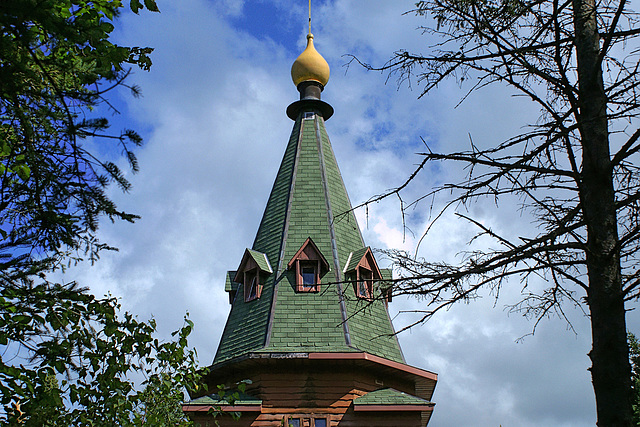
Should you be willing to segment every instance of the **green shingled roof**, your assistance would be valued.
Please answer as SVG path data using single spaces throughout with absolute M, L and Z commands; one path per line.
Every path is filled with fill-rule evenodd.
M 251 251 L 252 256 L 258 264 L 258 253 L 274 270 L 265 283 L 260 299 L 244 302 L 243 287 L 239 286 L 214 362 L 219 363 L 254 352 L 366 352 L 399 362 L 404 362 L 384 301 L 380 299 L 371 302 L 357 299 L 351 283 L 341 283 L 344 279 L 343 270 L 350 255 L 367 251 L 348 197 L 325 127 L 324 120 L 317 112 L 308 118 L 304 117 L 309 108 L 303 108 L 297 118 Z M 320 292 L 295 292 L 295 276 L 293 271 L 287 270 L 287 264 L 309 237 L 329 263 L 330 269 L 321 279 Z
M 389 281 L 393 279 L 393 269 L 389 268 L 382 268 L 384 269 L 380 269 L 383 281 Z
M 226 399 L 222 398 L 217 394 L 213 394 L 211 395 L 203 396 L 185 403 L 183 405 L 210 405 L 214 406 L 227 405 L 232 404 Z M 233 400 L 232 405 L 241 405 L 245 406 L 254 405 L 258 406 L 262 404 L 262 400 L 252 396 L 242 393 L 240 393 L 237 399 Z
M 343 272 L 347 272 L 355 269 L 357 265 L 370 247 L 365 247 L 350 253 L 347 261 L 344 267 Z
M 265 254 L 261 252 L 247 248 L 247 252 L 258 265 L 261 270 L 266 272 L 273 273 L 273 271 Z
M 227 271 L 225 283 L 225 292 L 229 292 L 233 290 L 238 287 L 238 283 L 234 282 L 235 274 L 236 276 L 236 272 L 235 270 L 233 271 Z
M 432 406 L 432 403 L 424 399 L 390 388 L 386 388 L 370 392 L 363 396 L 354 399 L 354 405 L 415 405 Z

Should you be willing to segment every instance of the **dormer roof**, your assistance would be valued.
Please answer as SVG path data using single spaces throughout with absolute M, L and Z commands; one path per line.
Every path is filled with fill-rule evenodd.
M 380 270 L 370 247 L 365 247 L 350 253 L 344 268 L 343 273 L 347 273 L 355 270 L 359 267 L 363 267 L 373 272 L 373 279 L 376 280 L 382 279 L 383 276 Z
M 233 281 L 238 283 L 242 282 L 241 274 L 245 271 L 256 267 L 262 272 L 268 273 L 270 274 L 274 272 L 265 253 L 246 248 L 239 266 L 236 271 L 236 274 Z
M 311 260 L 316 260 L 320 261 L 323 271 L 321 274 L 330 270 L 330 266 L 328 262 L 322 253 L 318 248 L 310 237 L 308 237 L 298 251 L 296 252 L 287 265 L 287 268 L 291 268 L 296 260 L 300 260 L 304 261 Z

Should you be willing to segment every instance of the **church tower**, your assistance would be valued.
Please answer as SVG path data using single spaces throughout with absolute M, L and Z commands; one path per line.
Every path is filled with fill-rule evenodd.
M 306 48 L 293 64 L 291 74 L 301 97 L 285 110 L 295 123 L 253 244 L 240 258 L 236 269 L 227 273 L 225 288 L 228 293 L 231 310 L 214 360 L 205 379 L 210 394 L 195 397 L 182 408 L 201 427 L 214 425 L 210 410 L 215 407 L 228 412 L 240 411 L 243 415 L 236 421 L 224 416 L 215 419 L 222 426 L 366 427 L 387 426 L 427 426 L 434 406 L 431 400 L 437 380 L 437 374 L 406 364 L 388 314 L 390 270 L 379 268 L 374 255 L 363 239 L 349 200 L 325 126 L 335 110 L 320 98 L 330 74 L 329 65 L 313 46 L 313 35 L 308 33 Z M 218 384 L 231 388 L 247 379 L 245 390 L 231 403 L 218 398 Z

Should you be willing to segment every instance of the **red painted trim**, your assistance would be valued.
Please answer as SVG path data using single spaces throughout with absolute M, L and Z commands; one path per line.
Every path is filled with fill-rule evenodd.
M 318 257 L 317 259 L 322 263 L 322 266 L 324 266 L 326 271 L 330 271 L 330 267 L 328 262 L 322 253 L 317 246 L 309 236 L 300 248 L 287 264 L 287 268 L 290 269 L 292 266 L 294 261 L 299 260 L 302 253 L 306 247 L 310 245 Z M 316 259 L 311 259 L 308 261 L 313 261 Z
M 364 352 L 354 353 L 309 353 L 307 358 L 318 360 L 364 360 L 379 364 L 425 378 L 437 381 L 438 375 L 435 373 L 411 366 L 402 363 L 396 362 Z
M 433 411 L 433 406 L 421 405 L 354 405 L 354 411 L 359 412 L 372 412 L 411 411 L 417 411 L 421 412 L 426 411 Z
M 373 280 L 381 280 L 382 276 L 381 272 L 374 257 L 370 247 L 367 247 L 367 249 L 354 267 L 343 272 L 346 273 L 351 271 L 356 270 L 360 267 L 362 267 L 373 272 Z M 367 258 L 369 266 L 367 268 L 364 262 L 365 258 Z
M 374 280 L 380 280 L 382 277 L 380 270 L 374 257 L 370 247 L 367 247 L 367 249 L 365 253 L 358 264 L 358 266 L 364 266 L 362 261 L 366 256 L 368 259 L 370 267 L 371 267 L 372 264 L 375 268 L 366 268 L 370 270 L 374 273 Z
M 355 292 L 357 297 L 368 300 L 372 300 L 373 294 L 373 288 L 374 272 L 368 268 L 359 265 L 356 269 L 356 275 Z M 364 295 L 360 293 L 360 285 L 361 281 L 365 283 L 365 290 Z M 368 272 L 370 277 L 363 277 L 363 271 Z
M 260 405 L 225 405 L 219 407 L 221 411 L 226 412 L 261 412 L 262 406 Z M 210 405 L 182 405 L 182 412 L 206 412 L 217 407 Z
M 296 292 L 306 292 L 315 293 L 320 292 L 320 260 L 307 260 L 305 261 L 297 259 L 295 260 L 296 270 Z M 304 287 L 303 282 L 302 269 L 307 266 L 312 266 L 314 269 L 315 279 L 314 279 L 316 285 Z

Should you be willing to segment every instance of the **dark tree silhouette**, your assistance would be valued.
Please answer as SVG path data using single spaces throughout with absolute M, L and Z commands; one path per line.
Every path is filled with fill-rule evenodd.
M 440 153 L 428 149 L 415 173 L 403 185 L 366 203 L 391 195 L 403 196 L 403 190 L 429 161 L 457 162 L 468 168 L 464 179 L 434 189 L 420 199 L 437 195 L 448 198 L 441 214 L 487 198 L 517 197 L 538 223 L 516 239 L 503 236 L 463 213 L 457 214 L 479 227 L 478 236 L 489 236 L 499 243 L 498 248 L 467 253 L 459 265 L 420 260 L 398 251 L 388 252 L 403 276 L 394 282 L 394 293 L 423 297 L 427 306 L 419 323 L 452 304 L 473 298 L 482 287 L 498 292 L 508 278 L 516 275 L 525 282 L 521 301 L 512 308 L 538 321 L 554 312 L 564 317 L 563 303 L 582 305 L 590 317 L 592 334 L 591 367 L 599 426 L 632 426 L 631 382 L 624 307 L 639 297 L 638 253 L 640 237 L 639 173 L 637 164 L 640 132 L 637 119 L 639 77 L 638 16 L 627 1 L 561 0 L 431 0 L 418 2 L 414 12 L 426 18 L 425 34 L 431 44 L 423 55 L 399 50 L 385 66 L 367 68 L 387 71 L 401 82 L 416 80 L 426 95 L 446 79 L 455 79 L 470 91 L 496 84 L 508 85 L 540 108 L 540 118 L 524 132 L 505 141 L 489 141 L 484 145 L 472 143 L 466 151 Z M 526 283 L 533 275 L 545 278 L 548 285 L 541 293 Z M 416 201 L 405 201 L 402 209 L 413 208 Z

